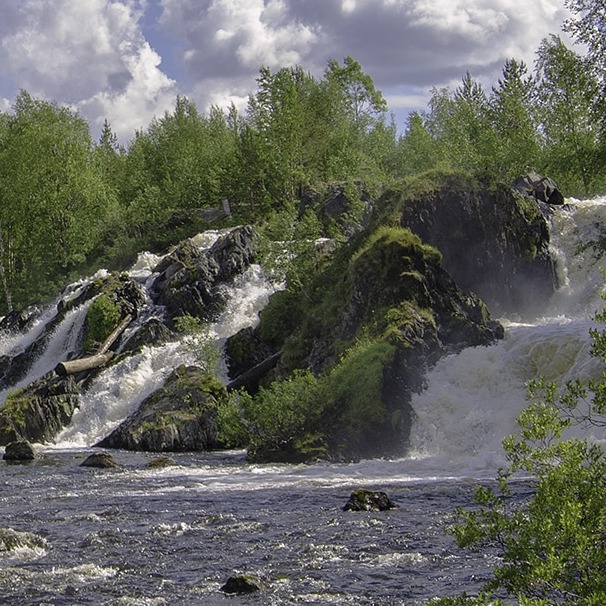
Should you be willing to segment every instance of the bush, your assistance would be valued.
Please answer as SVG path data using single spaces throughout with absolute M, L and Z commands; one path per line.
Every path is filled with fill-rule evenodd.
M 100 294 L 92 303 L 87 313 L 86 320 L 86 334 L 83 346 L 84 351 L 90 352 L 97 344 L 102 343 L 109 336 L 119 323 L 121 319 L 121 311 L 119 305 L 106 294 Z
M 319 383 L 315 376 L 309 371 L 297 371 L 287 380 L 273 382 L 270 387 L 261 389 L 254 397 L 243 391 L 232 394 L 229 404 L 219 411 L 220 434 L 223 440 L 233 445 L 248 438 L 249 454 L 250 458 L 256 460 L 310 460 L 324 450 L 322 436 L 318 433 L 319 421 L 324 408 Z

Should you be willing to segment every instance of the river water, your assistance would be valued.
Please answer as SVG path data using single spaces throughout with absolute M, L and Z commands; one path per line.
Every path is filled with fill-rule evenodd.
M 526 406 L 525 382 L 540 374 L 552 379 L 594 376 L 602 369 L 589 355 L 591 316 L 602 307 L 602 257 L 586 244 L 601 239 L 606 210 L 606 199 L 571 202 L 552 216 L 552 238 L 562 287 L 539 318 L 504 318 L 506 339 L 489 347 L 471 348 L 440 361 L 427 377 L 427 387 L 413 402 L 415 417 L 412 442 L 399 459 L 336 465 L 251 465 L 242 452 L 174 454 L 174 464 L 160 469 L 147 466 L 155 454 L 115 452 L 120 469 L 98 470 L 79 466 L 94 449 L 90 446 L 120 422 L 178 363 L 190 361 L 191 351 L 178 344 L 151 349 L 102 373 L 85 395 L 71 426 L 51 445 L 38 446 L 41 457 L 29 465 L 0 464 L 0 605 L 34 605 L 173 606 L 229 604 L 322 604 L 421 605 L 434 596 L 477 593 L 497 561 L 496 554 L 460 551 L 447 531 L 456 507 L 472 505 L 476 483 L 490 483 L 503 461 L 501 438 L 515 430 L 515 416 Z M 272 290 L 255 266 L 232 291 L 232 306 L 212 328 L 218 341 L 254 320 Z M 384 491 L 399 507 L 385 512 L 346 512 L 342 509 L 353 490 L 361 487 Z M 42 374 L 55 363 L 61 348 L 69 347 L 83 312 L 77 311 L 60 327 L 34 372 Z M 260 577 L 263 589 L 252 595 L 229 596 L 220 589 L 233 573 L 248 573 Z M 156 259 L 143 255 L 133 270 L 145 281 Z M 20 335 L 0 344 L 1 353 L 23 346 L 33 335 Z M 516 487 L 522 497 L 531 487 L 521 479 Z

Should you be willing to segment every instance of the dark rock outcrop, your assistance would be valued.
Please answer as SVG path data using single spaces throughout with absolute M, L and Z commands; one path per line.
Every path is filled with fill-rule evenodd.
M 261 590 L 263 586 L 260 580 L 254 576 L 241 574 L 229 577 L 225 584 L 221 587 L 221 591 L 227 594 L 250 594 Z
M 383 511 L 399 507 L 382 491 L 373 491 L 365 489 L 358 489 L 353 491 L 347 503 L 343 508 L 344 511 Z
M 8 395 L 6 403 L 0 411 L 0 444 L 8 444 L 13 441 L 26 440 L 37 443 L 50 441 L 71 419 L 74 412 L 80 403 L 78 387 L 75 380 L 72 376 L 60 377 L 51 372 L 23 389 Z
M 564 197 L 557 185 L 551 178 L 543 177 L 535 172 L 531 172 L 513 181 L 512 189 L 524 196 L 533 198 L 537 201 L 553 205 L 564 205 Z
M 452 178 L 441 187 L 433 189 L 411 200 L 403 192 L 386 194 L 382 203 L 394 207 L 393 214 L 399 216 L 400 225 L 419 235 L 423 241 L 436 247 L 443 254 L 443 265 L 461 289 L 476 293 L 496 316 L 508 313 L 526 315 L 541 312 L 544 302 L 550 298 L 557 286 L 554 264 L 549 251 L 549 236 L 548 225 L 533 197 L 523 198 L 504 185 L 487 188 L 467 183 L 460 179 Z
M 373 199 L 365 187 L 360 183 L 333 182 L 326 185 L 321 189 L 308 189 L 302 192 L 300 203 L 300 211 L 302 215 L 307 209 L 312 209 L 329 232 L 336 226 L 348 239 L 367 226 L 373 207 Z
M 36 457 L 36 453 L 32 445 L 27 440 L 19 440 L 8 444 L 7 444 L 3 458 L 4 460 L 13 462 L 18 461 L 33 461 Z
M 121 348 L 121 354 L 134 353 L 138 351 L 145 346 L 157 346 L 175 339 L 176 335 L 173 331 L 168 328 L 164 322 L 157 318 L 153 318 L 148 321 L 139 327 L 135 333 L 129 337 Z
M 223 234 L 208 251 L 201 250 L 190 240 L 183 242 L 161 261 L 154 270 L 160 274 L 153 283 L 151 290 L 155 302 L 166 307 L 168 317 L 173 318 L 188 314 L 195 317 L 212 318 L 220 311 L 224 300 L 222 291 L 219 286 L 244 270 L 254 259 L 255 232 L 249 225 L 231 230 Z
M 215 449 L 219 446 L 216 419 L 218 401 L 226 395 L 225 388 L 219 382 L 197 367 L 179 366 L 167 379 L 163 387 L 149 396 L 139 407 L 137 411 L 128 418 L 108 436 L 99 442 L 96 446 L 138 451 L 167 452 L 199 451 Z

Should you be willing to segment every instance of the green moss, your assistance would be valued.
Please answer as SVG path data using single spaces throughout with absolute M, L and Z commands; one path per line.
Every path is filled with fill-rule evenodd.
M 385 312 L 384 316 L 385 328 L 384 326 L 383 338 L 389 342 L 402 347 L 406 349 L 411 348 L 418 339 L 423 336 L 426 326 L 437 331 L 436 321 L 432 310 L 420 308 L 410 301 L 404 301 L 399 306 L 391 308 Z
M 26 388 L 10 391 L 6 397 L 5 403 L 0 412 L 0 428 L 1 433 L 5 434 L 12 431 L 16 431 L 18 433 L 25 428 L 27 412 L 31 405 L 31 398 L 26 395 Z
M 301 294 L 286 290 L 277 292 L 271 297 L 267 305 L 260 314 L 259 333 L 262 340 L 278 344 L 282 343 L 285 335 L 293 332 L 297 327 L 300 320 L 302 301 Z
M 434 265 L 440 264 L 442 260 L 442 256 L 439 250 L 427 244 L 423 243 L 419 237 L 408 229 L 398 227 L 382 226 L 375 230 L 369 237 L 361 248 L 352 256 L 351 263 L 352 267 L 359 266 L 363 259 L 368 259 L 382 255 L 382 251 L 392 245 L 396 245 L 401 248 L 401 253 L 404 258 L 408 249 L 410 249 L 410 255 L 420 256 L 426 263 Z M 380 260 L 385 266 L 385 261 L 382 257 Z
M 386 406 L 381 398 L 386 367 L 393 361 L 397 348 L 389 342 L 369 339 L 358 343 L 349 350 L 338 364 L 325 379 L 325 388 L 328 399 L 333 401 L 341 411 L 339 424 L 347 435 L 347 443 L 354 445 L 359 444 L 363 445 L 388 422 Z
M 102 293 L 94 300 L 89 309 L 85 320 L 86 331 L 83 345 L 84 351 L 89 352 L 93 350 L 97 344 L 102 343 L 109 336 L 119 323 L 121 319 L 121 311 L 118 304 L 106 294 Z

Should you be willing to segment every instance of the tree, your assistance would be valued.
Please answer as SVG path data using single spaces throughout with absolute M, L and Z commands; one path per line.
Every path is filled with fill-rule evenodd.
M 63 283 L 71 273 L 86 262 L 87 256 L 99 242 L 108 218 L 114 210 L 114 199 L 96 170 L 93 160 L 93 146 L 87 122 L 70 110 L 52 103 L 35 99 L 25 91 L 21 91 L 15 102 L 12 115 L 7 118 L 0 147 L 0 225 L 2 230 L 3 254 L 2 262 L 8 288 L 12 293 L 13 302 L 18 305 L 44 300 L 54 295 L 56 282 Z M 5 307 L 10 307 L 9 299 L 5 292 Z
M 536 71 L 536 92 L 535 103 L 541 131 L 544 139 L 544 170 L 570 192 L 585 195 L 592 193 L 603 172 L 600 156 L 599 132 L 592 117 L 592 110 L 599 92 L 598 82 L 592 72 L 585 69 L 585 62 L 582 57 L 567 47 L 558 36 L 543 40 L 537 52 Z
M 530 383 L 529 392 L 534 401 L 519 417 L 520 433 L 506 438 L 504 444 L 508 466 L 498 474 L 498 489 L 478 487 L 476 494 L 477 509 L 469 511 L 460 510 L 454 532 L 459 546 L 477 549 L 496 548 L 502 561 L 494 570 L 494 575 L 481 598 L 463 598 L 440 600 L 436 604 L 501 604 L 494 600 L 494 591 L 504 591 L 525 606 L 544 606 L 555 604 L 594 606 L 606 603 L 606 456 L 602 445 L 585 437 L 570 437 L 563 432 L 593 425 L 606 426 L 606 369 L 600 377 L 585 384 L 577 380 L 563 386 L 540 379 Z M 529 499 L 515 498 L 515 483 L 511 476 L 519 470 L 535 477 L 535 492 Z M 592 355 L 606 365 L 606 331 L 592 330 Z M 606 320 L 606 310 L 596 317 L 603 324 Z
M 498 80 L 497 86 L 493 87 L 490 99 L 490 111 L 497 137 L 496 154 L 496 174 L 500 179 L 510 182 L 515 178 L 537 167 L 540 157 L 540 149 L 533 111 L 534 84 L 533 78 L 527 75 L 527 68 L 524 62 L 509 58 L 504 65 L 502 78 Z
M 342 96 L 344 106 L 352 121 L 361 129 L 369 129 L 387 110 L 387 104 L 380 91 L 375 88 L 372 78 L 363 71 L 361 65 L 348 55 L 344 60 L 342 65 L 337 61 L 333 59 L 329 61 L 325 74 L 325 80 L 336 85 Z
M 398 143 L 398 157 L 397 164 L 399 173 L 404 176 L 416 174 L 432 169 L 439 164 L 441 160 L 439 144 L 429 131 L 422 116 L 417 112 L 413 112 L 408 115 L 406 129 L 404 134 L 400 139 Z
M 448 89 L 433 90 L 426 121 L 428 131 L 438 140 L 447 167 L 467 171 L 476 175 L 494 175 L 496 171 L 495 164 L 495 156 L 497 137 L 491 120 L 489 100 L 482 86 L 467 72 L 463 78 L 460 86 L 451 94 Z

